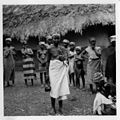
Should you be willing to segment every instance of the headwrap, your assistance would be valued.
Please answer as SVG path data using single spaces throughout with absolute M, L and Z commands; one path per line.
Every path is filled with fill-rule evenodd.
M 6 38 L 5 41 L 10 41 L 11 43 L 12 39 L 10 38 Z
M 68 43 L 69 45 L 69 40 L 65 39 L 64 38 L 63 43 Z
M 53 34 L 52 37 L 54 39 L 60 39 L 60 34 Z
M 75 46 L 75 42 L 70 42 L 70 46 L 71 45 Z
M 45 42 L 39 42 L 39 45 L 46 45 Z
M 82 47 L 78 46 L 74 49 L 79 50 L 81 50 L 81 48 Z
M 104 77 L 101 72 L 96 72 L 93 77 L 93 82 L 96 83 L 100 83 L 101 81 L 105 81 L 104 78 Z
M 110 36 L 110 42 L 116 41 L 116 36 L 114 35 L 112 36 Z

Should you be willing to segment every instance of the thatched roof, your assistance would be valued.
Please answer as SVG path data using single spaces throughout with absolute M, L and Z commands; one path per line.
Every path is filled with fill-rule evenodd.
M 115 24 L 115 5 L 113 4 L 89 4 L 85 4 L 77 5 L 79 4 L 73 5 L 74 4 L 70 5 L 4 5 L 3 8 L 3 34 L 7 34 L 13 37 L 17 37 L 23 39 L 24 39 L 25 36 L 45 36 L 49 34 L 57 33 L 61 33 L 63 35 L 67 33 L 67 32 L 71 30 L 75 30 L 75 32 L 79 32 L 82 33 L 82 30 L 86 27 L 90 25 L 100 24 L 105 25 L 111 24 Z

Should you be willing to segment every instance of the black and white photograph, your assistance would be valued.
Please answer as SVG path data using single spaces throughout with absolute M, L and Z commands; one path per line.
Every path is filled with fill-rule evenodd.
M 48 116 L 117 116 L 117 92 L 116 88 L 117 83 L 116 74 L 116 27 L 117 27 L 116 20 L 116 3 L 101 4 L 97 3 L 81 4 L 58 4 L 54 4 L 3 4 L 2 7 L 2 39 L 3 71 L 3 116 Z

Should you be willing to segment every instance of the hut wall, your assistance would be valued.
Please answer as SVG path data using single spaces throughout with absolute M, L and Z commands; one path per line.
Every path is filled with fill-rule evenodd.
M 84 36 L 78 35 L 74 35 L 70 34 L 72 35 L 67 36 L 66 35 L 63 39 L 65 38 L 71 41 L 74 41 L 77 47 L 78 46 L 85 47 L 89 45 L 89 38 L 91 35 L 90 34 L 82 35 Z M 103 47 L 104 48 L 108 46 L 109 45 L 108 34 L 106 33 L 101 33 L 103 32 L 99 33 L 99 32 L 94 35 L 91 36 L 95 36 L 96 38 L 96 42 L 98 43 L 95 43 L 99 46 Z

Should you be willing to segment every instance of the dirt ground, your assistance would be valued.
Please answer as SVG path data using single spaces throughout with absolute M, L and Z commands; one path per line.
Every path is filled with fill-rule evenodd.
M 15 86 L 13 87 L 5 87 L 4 90 L 4 115 L 7 116 L 44 116 L 49 115 L 50 109 L 51 109 L 50 98 L 49 93 L 44 91 L 44 89 L 40 84 L 39 76 L 37 72 L 37 79 L 38 80 L 34 81 L 34 86 L 31 86 L 27 87 L 24 85 L 23 76 L 21 72 L 16 72 L 15 81 Z M 75 89 L 77 88 L 70 87 L 70 91 L 71 93 L 68 97 L 68 99 L 64 101 L 63 110 L 63 112 L 65 116 L 74 115 L 92 115 L 92 108 L 95 95 L 92 95 L 88 89 L 88 85 L 86 83 L 86 90 L 84 91 L 81 89 Z M 56 107 L 58 110 L 58 104 L 56 101 Z M 82 85 L 81 86 L 82 88 Z

